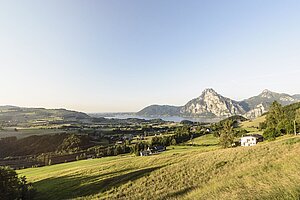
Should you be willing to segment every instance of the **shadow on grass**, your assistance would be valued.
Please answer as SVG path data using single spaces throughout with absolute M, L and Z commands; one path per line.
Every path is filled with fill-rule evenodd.
M 216 146 L 218 146 L 218 144 L 185 144 L 185 146 L 189 146 L 202 147 Z
M 186 188 L 181 190 L 167 195 L 164 199 L 169 199 L 177 197 L 175 198 L 177 198 L 181 197 L 194 189 L 196 188 L 190 187 Z
M 155 167 L 138 170 L 124 174 L 106 178 L 102 176 L 113 175 L 124 172 L 129 170 L 123 170 L 115 172 L 93 176 L 75 177 L 77 176 L 65 176 L 46 179 L 34 183 L 34 187 L 38 190 L 36 199 L 49 199 L 53 200 L 64 199 L 68 199 L 96 194 L 106 191 L 114 187 L 117 187 L 128 182 L 129 181 L 133 181 L 149 174 L 153 171 L 159 169 L 164 166 L 158 166 L 160 167 Z

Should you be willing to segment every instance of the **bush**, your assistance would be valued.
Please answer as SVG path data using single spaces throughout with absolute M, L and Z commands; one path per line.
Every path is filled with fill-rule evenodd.
M 280 132 L 278 132 L 278 130 L 274 128 L 268 128 L 264 131 L 263 136 L 263 137 L 269 140 L 272 140 L 279 136 L 280 136 Z
M 19 199 L 26 200 L 33 199 L 34 194 L 35 192 L 31 184 L 26 182 L 26 177 L 24 176 L 19 178 L 16 172 L 12 169 L 8 167 L 0 167 L 0 199 L 3 200 L 10 200 Z

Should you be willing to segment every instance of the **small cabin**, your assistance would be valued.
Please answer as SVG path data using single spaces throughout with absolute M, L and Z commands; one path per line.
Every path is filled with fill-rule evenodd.
M 254 134 L 250 135 L 247 135 L 242 137 L 240 141 L 242 147 L 243 146 L 253 146 L 257 144 L 258 142 L 262 142 L 263 140 L 263 136 L 262 136 L 258 134 Z

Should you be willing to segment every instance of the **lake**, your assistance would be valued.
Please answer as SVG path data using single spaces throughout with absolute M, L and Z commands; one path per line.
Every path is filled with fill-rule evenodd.
M 165 121 L 181 122 L 183 120 L 187 120 L 195 122 L 216 122 L 220 120 L 221 119 L 215 119 L 207 118 L 201 117 L 203 118 L 191 118 L 187 117 L 173 116 L 161 116 L 149 117 L 134 115 L 119 115 L 115 114 L 117 115 L 105 116 L 103 117 L 110 119 L 112 118 L 121 119 L 133 118 L 142 119 L 148 120 L 153 119 L 161 119 Z

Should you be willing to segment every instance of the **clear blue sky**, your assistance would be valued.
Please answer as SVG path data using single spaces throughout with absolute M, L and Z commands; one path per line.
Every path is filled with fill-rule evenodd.
M 89 112 L 137 111 L 150 104 L 160 104 L 183 105 L 189 100 L 200 95 L 203 89 L 211 87 L 223 95 L 238 100 L 256 95 L 266 88 L 278 92 L 294 94 L 300 92 L 300 0 L 294 0 L 225 0 L 188 1 L 180 0 L 80 0 L 19 1 L 11 0 L 0 0 L 0 104 L 54 108 L 66 108 Z

